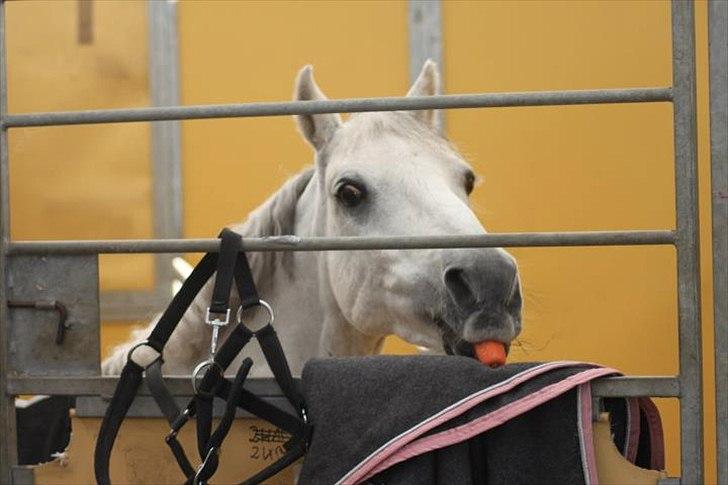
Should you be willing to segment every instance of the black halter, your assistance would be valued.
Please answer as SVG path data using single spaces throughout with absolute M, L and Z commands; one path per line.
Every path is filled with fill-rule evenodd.
M 237 407 L 241 408 L 289 433 L 292 437 L 283 445 L 286 452 L 278 461 L 241 483 L 249 484 L 258 483 L 271 477 L 304 455 L 311 431 L 306 419 L 305 404 L 293 378 L 271 321 L 258 331 L 251 331 L 240 321 L 219 349 L 215 349 L 217 337 L 213 337 L 210 359 L 198 366 L 193 377 L 194 396 L 183 410 L 179 409 L 162 378 L 163 350 L 173 331 L 200 290 L 217 269 L 212 299 L 206 318 L 217 336 L 216 326 L 223 326 L 229 322 L 231 314 L 229 303 L 233 279 L 241 301 L 238 318 L 244 310 L 257 306 L 267 306 L 258 296 L 247 259 L 241 248 L 241 236 L 225 228 L 220 234 L 221 242 L 220 253 L 207 253 L 187 279 L 168 307 L 147 339 L 130 350 L 115 391 L 104 417 L 96 444 L 94 463 L 96 481 L 102 485 L 110 485 L 109 468 L 111 451 L 122 422 L 137 393 L 143 379 L 162 412 L 170 424 L 171 429 L 165 440 L 185 476 L 185 484 L 202 484 L 208 481 L 216 471 L 219 463 L 219 450 L 232 424 Z M 298 414 L 294 415 L 282 410 L 259 398 L 245 389 L 243 384 L 253 363 L 250 358 L 244 359 L 232 382 L 224 377 L 224 371 L 253 336 L 258 340 L 268 364 L 281 390 Z M 198 452 L 202 463 L 195 470 L 177 439 L 177 433 L 191 417 L 196 417 Z M 147 346 L 159 353 L 158 357 L 145 368 L 132 360 L 134 351 L 140 346 Z M 212 406 L 215 395 L 226 401 L 225 411 L 216 429 L 212 431 Z M 199 386 L 196 381 L 199 374 L 203 375 Z

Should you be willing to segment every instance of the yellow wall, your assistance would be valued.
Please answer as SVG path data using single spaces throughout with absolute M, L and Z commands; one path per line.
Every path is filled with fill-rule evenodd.
M 451 136 L 485 176 L 485 183 L 476 191 L 475 206 L 491 231 L 662 229 L 674 227 L 674 183 L 671 106 L 664 104 L 452 111 L 447 115 Z M 461 92 L 671 86 L 670 6 L 668 2 L 566 2 L 446 2 L 444 6 L 446 83 L 449 92 Z M 637 248 L 514 249 L 521 268 L 526 297 L 525 332 L 513 355 L 514 360 L 573 358 L 600 362 L 637 375 L 677 373 L 676 288 L 675 255 L 673 248 Z M 712 287 L 710 278 L 709 157 L 706 78 L 707 74 L 706 3 L 697 3 L 700 119 L 700 163 L 702 228 L 705 358 L 708 417 L 712 414 Z M 675 474 L 679 469 L 677 407 L 674 401 L 660 402 L 668 437 L 668 469 Z M 713 450 L 713 425 L 706 432 L 706 450 Z
M 180 43 L 182 74 L 182 100 L 185 104 L 238 102 L 289 99 L 292 93 L 294 76 L 302 65 L 309 63 L 315 66 L 315 74 L 330 97 L 402 95 L 407 83 L 406 6 L 405 2 L 183 2 L 180 6 Z M 225 224 L 239 220 L 260 203 L 285 180 L 312 161 L 310 151 L 298 135 L 291 117 L 261 119 L 240 119 L 184 122 L 183 134 L 185 235 L 191 237 L 208 237 Z M 222 197 L 210 197 L 211 191 L 226 194 Z M 231 174 L 221 180 L 219 173 Z
M 450 133 L 466 154 L 470 155 L 486 179 L 475 197 L 482 217 L 494 231 L 674 228 L 672 118 L 669 104 L 454 111 L 448 114 Z M 492 2 L 446 3 L 444 12 L 447 85 L 451 92 L 671 86 L 670 21 L 668 2 L 570 2 L 532 3 Z M 522 348 L 515 348 L 513 359 L 554 359 L 566 357 L 607 363 L 629 374 L 669 374 L 677 372 L 676 292 L 675 252 L 672 248 L 638 248 L 514 249 L 521 268 L 526 294 L 526 314 Z M 675 473 L 679 470 L 677 407 L 674 401 L 660 402 L 668 437 L 668 469 Z M 707 122 L 703 109 L 701 121 L 703 203 L 709 203 L 706 132 Z M 699 3 L 701 75 L 705 76 L 705 5 Z M 705 271 L 704 285 L 707 310 L 712 290 Z M 710 218 L 704 218 L 705 253 L 707 257 Z M 711 322 L 706 310 L 706 328 Z M 712 362 L 707 351 L 705 363 Z M 700 96 L 705 107 L 705 91 Z
M 485 179 L 473 195 L 473 206 L 490 231 L 649 229 L 674 228 L 672 117 L 670 105 L 623 105 L 617 106 L 467 110 L 447 113 L 448 133 Z M 332 97 L 399 95 L 407 91 L 408 63 L 405 2 L 187 2 L 179 4 L 182 100 L 186 104 L 288 99 L 296 70 L 305 63 L 314 63 L 321 86 Z M 671 85 L 669 4 L 665 2 L 448 2 L 443 3 L 446 91 L 463 92 L 662 86 Z M 674 249 L 662 248 L 554 248 L 513 250 L 521 267 L 526 299 L 525 329 L 511 360 L 584 359 L 612 365 L 632 375 L 677 373 Z M 142 124 L 12 131 L 13 235 L 17 238 L 75 237 L 146 237 L 151 233 L 148 128 Z M 75 2 L 9 4 L 11 112 L 147 105 L 145 8 L 140 2 L 96 2 L 96 40 L 92 46 L 75 45 Z M 186 237 L 210 237 L 223 225 L 240 219 L 312 158 L 287 117 L 262 119 L 189 121 L 183 123 L 184 229 Z M 708 472 L 713 473 L 712 287 L 710 279 L 706 5 L 698 1 L 699 116 L 704 314 Z M 104 287 L 145 287 L 152 281 L 149 260 L 123 260 L 104 261 Z M 668 470 L 679 474 L 676 402 L 660 400 L 668 439 Z M 412 352 L 409 346 L 392 338 L 385 348 L 390 352 Z M 37 182 L 49 179 L 58 183 L 39 191 Z
M 148 124 L 125 124 L 38 128 L 10 131 L 12 236 L 17 239 L 42 239 L 55 238 L 78 239 L 148 237 L 152 235 L 150 168 L 149 161 L 150 144 Z M 83 45 L 77 43 L 77 14 L 75 1 L 37 1 L 7 4 L 9 112 L 20 112 L 114 108 L 148 105 L 146 4 L 142 2 L 94 2 L 93 44 Z M 101 281 L 103 289 L 133 289 L 149 287 L 152 283 L 151 256 L 102 256 Z

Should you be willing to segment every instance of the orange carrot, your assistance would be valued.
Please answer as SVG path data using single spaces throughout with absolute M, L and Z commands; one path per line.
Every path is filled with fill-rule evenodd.
M 499 367 L 504 365 L 506 361 L 506 355 L 505 346 L 503 343 L 495 341 L 485 340 L 474 345 L 475 354 L 480 362 L 493 368 Z

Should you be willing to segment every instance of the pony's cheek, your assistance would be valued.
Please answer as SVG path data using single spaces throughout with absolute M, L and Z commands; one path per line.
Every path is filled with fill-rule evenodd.
M 417 322 L 414 324 L 395 324 L 391 332 L 405 341 L 413 345 L 426 349 L 431 352 L 440 353 L 444 353 L 441 337 L 435 325 L 425 322 Z
M 382 265 L 381 258 L 367 257 L 369 252 L 341 253 L 335 254 L 331 252 L 327 258 L 328 274 L 330 281 L 330 288 L 338 309 L 349 323 L 363 333 L 369 335 L 382 335 L 392 333 L 393 322 L 400 320 L 403 315 L 412 315 L 411 293 L 407 299 L 401 294 L 391 291 L 391 285 L 387 283 L 390 275 Z
M 379 304 L 375 304 L 377 297 L 377 283 L 375 274 L 366 268 L 372 265 L 365 260 L 363 253 L 332 253 L 327 254 L 327 267 L 331 291 L 338 306 L 343 315 L 349 322 L 354 324 L 369 317 L 371 313 L 375 312 Z

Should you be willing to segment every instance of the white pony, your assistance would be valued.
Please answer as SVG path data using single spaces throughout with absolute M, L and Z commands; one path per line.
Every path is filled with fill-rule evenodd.
M 437 351 L 472 354 L 472 344 L 487 339 L 509 344 L 520 332 L 522 299 L 516 262 L 507 252 L 499 249 L 460 249 L 253 253 L 247 255 L 262 298 L 271 303 L 276 313 L 275 326 L 294 374 L 300 374 L 304 363 L 311 357 L 377 354 L 385 337 L 394 333 L 410 343 Z M 298 129 L 315 150 L 315 166 L 296 175 L 248 217 L 247 221 L 231 228 L 246 238 L 294 234 L 301 237 L 335 236 L 483 234 L 485 230 L 469 207 L 468 198 L 476 177 L 462 157 L 437 131 L 435 111 L 357 113 L 344 123 L 338 114 L 297 115 Z M 209 282 L 181 321 L 164 350 L 165 374 L 189 375 L 195 365 L 208 356 L 211 328 L 203 322 L 212 287 Z M 427 96 L 439 93 L 439 75 L 435 63 L 427 61 L 407 96 Z M 128 348 L 148 335 L 156 320 L 117 348 L 102 365 L 103 374 L 118 374 L 124 365 Z M 301 101 L 326 99 L 315 82 L 309 65 L 301 70 L 296 80 L 294 98 Z M 270 375 L 255 341 L 242 353 L 256 361 L 254 376 Z

